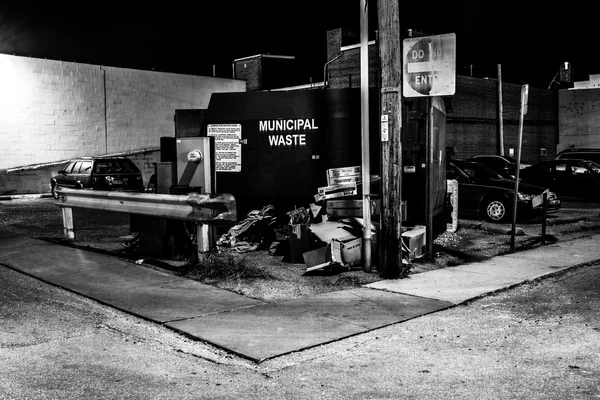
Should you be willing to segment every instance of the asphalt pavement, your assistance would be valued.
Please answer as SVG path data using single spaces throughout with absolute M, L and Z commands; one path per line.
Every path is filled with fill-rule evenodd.
M 172 329 L 194 339 L 206 342 L 256 362 L 299 351 L 449 308 L 492 293 L 584 264 L 600 261 L 600 253 L 597 248 L 600 234 L 574 240 L 555 243 L 516 253 L 494 257 L 488 260 L 416 274 L 404 279 L 378 281 L 359 288 L 276 302 L 261 301 L 107 255 L 47 242 L 0 230 L 0 264 L 49 283 Z

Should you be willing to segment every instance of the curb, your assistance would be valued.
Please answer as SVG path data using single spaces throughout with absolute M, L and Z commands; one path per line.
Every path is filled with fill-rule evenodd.
M 510 235 L 512 232 L 512 227 L 508 228 L 484 222 L 475 222 L 463 220 L 459 220 L 457 226 L 465 228 L 479 229 L 494 233 L 505 234 Z M 524 230 L 520 227 L 515 227 L 516 236 L 525 236 L 526 234 Z
M 40 194 L 31 194 L 11 195 L 0 195 L 0 201 L 7 201 L 15 199 L 20 199 L 29 198 L 33 199 L 38 198 L 48 198 L 52 197 L 51 193 L 44 193 Z

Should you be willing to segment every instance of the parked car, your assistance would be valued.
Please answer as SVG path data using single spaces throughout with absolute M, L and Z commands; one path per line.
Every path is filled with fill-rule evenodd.
M 478 162 L 472 161 L 450 161 L 447 165 L 447 179 L 453 179 L 458 181 L 458 217 L 470 217 L 481 218 L 494 222 L 503 222 L 511 218 L 514 199 L 514 180 L 509 180 Z M 517 218 L 522 220 L 531 218 L 542 209 L 542 194 L 547 190 L 547 199 L 546 208 L 549 213 L 557 211 L 561 207 L 561 202 L 554 193 L 543 187 L 520 182 L 517 203 Z
M 600 149 L 592 148 L 570 148 L 564 150 L 560 152 L 556 155 L 555 159 L 583 159 L 592 161 L 600 164 Z
M 585 160 L 562 158 L 541 162 L 530 167 L 522 171 L 520 177 L 522 181 L 547 187 L 562 197 L 577 197 L 600 200 L 600 164 L 594 162 L 589 160 Z
M 513 179 L 516 175 L 516 167 L 517 161 L 513 158 L 509 156 L 501 155 L 477 155 L 470 158 L 469 161 L 476 161 L 481 163 L 508 179 Z M 519 164 L 521 170 L 532 165 L 526 162 L 521 161 Z
M 82 157 L 68 162 L 65 167 L 52 176 L 50 184 L 52 194 L 56 199 L 56 187 L 63 187 L 81 189 L 114 190 L 133 191 L 140 192 L 144 191 L 143 179 L 141 172 L 132 160 L 124 157 Z

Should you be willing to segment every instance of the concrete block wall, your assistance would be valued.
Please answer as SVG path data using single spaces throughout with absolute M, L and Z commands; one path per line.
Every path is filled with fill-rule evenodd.
M 596 88 L 587 88 L 585 89 L 559 90 L 559 133 L 558 151 L 562 150 L 566 148 L 575 147 L 600 148 L 600 89 Z
M 93 156 L 128 152 L 132 153 L 159 148 L 161 136 L 174 136 L 174 115 L 176 109 L 207 109 L 212 92 L 246 92 L 246 82 L 238 80 L 118 68 L 15 56 L 0 54 L 0 185 L 0 193 L 32 193 L 47 185 L 50 172 L 62 161 L 81 156 Z M 30 182 L 32 167 L 38 165 L 44 171 L 35 174 L 44 176 L 43 182 Z M 28 176 L 20 181 L 15 176 Z
M 0 155 L 0 169 L 42 163 L 74 157 L 85 154 L 90 155 L 100 154 L 105 147 L 104 122 L 104 96 L 102 72 L 98 66 L 70 63 L 4 55 L 0 55 L 0 141 L 2 148 Z

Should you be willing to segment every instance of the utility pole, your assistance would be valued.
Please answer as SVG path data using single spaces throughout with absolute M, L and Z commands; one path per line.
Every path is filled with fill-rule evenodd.
M 380 276 L 387 279 L 400 277 L 403 267 L 402 246 L 401 242 L 402 226 L 401 204 L 402 196 L 402 147 L 401 138 L 402 116 L 402 50 L 400 34 L 399 9 L 399 0 L 377 0 L 380 39 L 379 44 L 381 68 L 381 108 L 382 186 L 381 236 L 379 241 L 380 245 Z
M 499 113 L 499 154 L 503 156 L 504 154 L 504 140 L 503 119 L 503 110 L 502 87 L 502 83 L 501 64 L 497 64 L 498 86 Z

